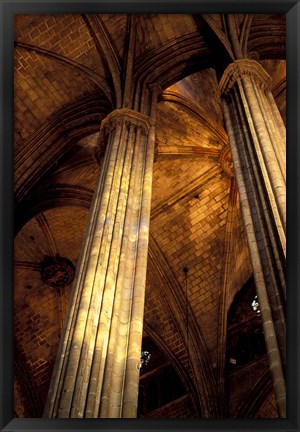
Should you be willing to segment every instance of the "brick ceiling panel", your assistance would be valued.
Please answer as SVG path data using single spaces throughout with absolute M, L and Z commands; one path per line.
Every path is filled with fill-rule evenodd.
M 249 33 L 248 44 L 248 50 L 250 54 L 253 54 L 261 60 L 266 59 L 285 58 L 286 46 L 286 28 L 285 24 L 286 16 L 282 15 L 258 14 L 254 16 Z
M 182 367 L 187 368 L 188 366 L 188 359 L 185 347 L 184 342 L 176 324 L 175 319 L 168 305 L 168 301 L 164 296 L 163 292 L 158 285 L 153 274 L 148 273 L 146 286 L 145 309 L 145 321 L 151 329 L 166 345 L 176 358 L 176 353 L 181 352 L 180 356 L 177 356 L 177 360 L 180 362 Z
M 92 161 L 90 164 L 83 166 L 79 167 L 75 167 L 72 165 L 70 165 L 64 169 L 66 170 L 53 175 L 53 181 L 59 183 L 66 185 L 78 186 L 82 189 L 88 189 L 92 193 L 94 191 L 99 172 L 99 165 L 95 162 Z M 88 165 L 88 173 L 87 171 L 87 167 Z
M 178 92 L 192 101 L 200 107 L 216 122 L 222 125 L 223 119 L 221 105 L 220 92 L 216 75 L 216 72 L 212 69 L 207 69 L 193 74 L 176 83 L 167 90 Z
M 20 263 L 16 264 L 14 275 L 14 298 L 15 306 L 17 309 L 21 307 L 25 304 L 30 304 L 33 299 L 35 295 L 34 293 L 42 291 L 42 295 L 45 296 L 45 287 L 42 281 L 40 271 L 40 266 L 36 264 L 36 268 L 28 269 L 29 268 L 24 268 L 27 263 L 23 263 L 23 268 Z
M 49 210 L 44 213 L 53 236 L 57 245 L 59 255 L 67 258 L 72 261 L 75 266 L 78 260 L 81 246 L 82 238 L 88 215 L 88 210 L 84 208 L 69 206 Z
M 28 315 L 27 310 L 31 308 L 35 313 L 39 313 L 46 317 L 47 315 L 47 320 L 54 326 L 59 326 L 59 318 L 55 290 L 51 287 L 43 282 L 40 270 L 31 270 L 26 273 L 24 269 L 17 267 L 15 275 L 15 307 L 22 310 L 22 318 L 20 314 L 18 319 L 22 319 L 23 324 L 25 324 L 24 315 Z M 48 310 L 44 308 L 47 306 Z
M 203 177 L 211 171 L 216 165 L 215 161 L 207 158 L 195 158 L 161 159 L 158 155 L 158 160 L 154 163 L 153 178 L 152 207 L 152 212 L 156 213 L 162 211 L 160 208 L 168 206 L 168 201 L 172 202 L 182 196 L 186 195 L 186 185 L 194 185 L 195 188 L 204 181 Z
M 14 324 L 16 343 L 25 363 L 25 370 L 34 386 L 39 390 L 42 399 L 44 399 L 48 389 L 62 326 L 60 311 L 66 307 L 67 299 L 64 295 L 58 296 L 54 289 L 42 281 L 41 274 L 39 270 L 16 268 L 15 275 L 15 320 Z M 64 288 L 68 292 L 71 287 L 69 286 Z
M 205 148 L 209 150 L 220 150 L 223 144 L 221 140 L 222 135 L 218 133 L 214 126 L 209 127 L 208 120 L 206 122 L 197 115 L 193 115 L 185 108 L 174 103 L 166 102 L 158 104 L 157 117 L 158 121 L 157 136 L 158 145 L 187 146 L 194 148 L 196 153 L 196 147 Z
M 72 147 L 62 163 L 58 165 L 56 169 L 52 173 L 47 175 L 47 179 L 43 185 L 43 189 L 54 189 L 63 187 L 74 186 L 79 188 L 84 194 L 84 191 L 88 192 L 88 196 L 92 195 L 95 188 L 99 173 L 100 168 L 94 156 L 94 149 L 97 144 L 97 140 L 99 133 L 95 133 L 86 137 L 73 144 Z
M 14 35 L 15 39 L 21 38 L 22 36 L 30 31 L 34 31 L 34 29 L 40 25 L 45 29 L 47 27 L 44 21 L 45 15 L 35 14 L 16 14 L 14 20 Z
M 70 295 L 72 284 L 67 285 L 60 296 L 56 289 L 43 282 L 41 274 L 41 264 L 46 256 L 53 256 L 55 247 L 58 254 L 69 259 L 75 266 L 77 262 L 88 211 L 77 207 L 65 207 L 50 210 L 35 218 L 26 224 L 16 238 L 15 271 L 14 289 L 15 293 L 15 334 L 18 346 L 25 357 L 25 364 L 32 381 L 41 393 L 41 399 L 45 401 L 53 367 L 60 335 Z M 48 248 L 42 247 L 48 244 Z
M 103 60 L 100 56 L 96 48 L 94 40 L 89 32 L 81 15 L 65 14 L 58 14 L 56 15 L 41 15 L 28 24 L 27 28 L 20 28 L 18 25 L 20 18 L 16 17 L 16 22 L 15 41 L 24 43 L 39 47 L 61 55 L 71 59 L 101 73 L 104 74 Z
M 164 44 L 173 40 L 174 41 L 178 38 L 191 33 L 197 30 L 191 15 L 179 14 L 149 14 L 145 15 L 140 15 L 137 27 L 138 48 L 137 57 L 139 59 L 143 57 L 147 52 L 152 51 L 160 47 Z
M 72 156 L 51 176 L 51 183 L 60 183 L 79 186 L 94 191 L 98 177 L 100 168 L 93 155 L 94 148 L 97 144 L 98 133 L 97 133 L 80 140 L 72 150 Z
M 127 18 L 128 18 L 127 14 L 101 14 L 101 19 L 104 23 L 107 30 L 110 38 L 111 38 L 120 58 L 123 58 L 124 54 L 125 38 L 126 29 L 127 25 Z
M 41 394 L 43 400 L 45 398 L 49 384 L 54 363 L 61 330 L 60 322 L 57 304 L 58 299 L 54 292 L 50 291 L 49 287 L 40 286 L 40 288 L 30 295 L 28 303 L 24 303 L 16 310 L 15 319 L 15 336 L 18 348 L 25 357 L 25 364 L 32 381 Z
M 32 52 L 27 52 L 22 49 L 16 48 L 15 53 L 15 129 L 17 133 L 15 145 L 16 149 L 36 130 L 53 114 L 65 105 L 75 100 L 96 91 L 98 87 L 83 74 L 61 64 Z
M 15 292 L 17 297 L 21 303 L 25 296 L 30 298 L 35 289 L 42 284 L 39 267 L 43 262 L 45 257 L 59 255 L 68 259 L 72 262 L 75 267 L 78 259 L 83 234 L 88 212 L 88 210 L 77 207 L 64 207 L 49 210 L 43 213 L 44 228 L 41 227 L 40 216 L 29 221 L 18 234 L 15 241 L 15 261 L 17 272 L 15 278 Z M 37 286 L 34 287 L 35 280 Z M 27 286 L 28 288 L 24 291 Z
M 34 263 L 39 263 L 43 260 L 46 255 L 51 255 L 54 253 L 53 246 L 49 241 L 45 232 L 37 218 L 33 218 L 26 224 L 18 234 L 15 240 L 14 245 L 14 257 L 15 261 L 26 261 Z
M 150 229 L 153 236 L 163 253 L 176 278 L 183 288 L 185 281 L 182 268 L 186 266 L 189 270 L 188 277 L 188 297 L 192 306 L 193 312 L 200 326 L 210 330 L 204 337 L 208 348 L 211 352 L 216 348 L 217 336 L 218 303 L 224 248 L 224 241 L 229 189 L 229 180 L 222 174 L 220 174 L 197 190 L 199 197 L 186 196 L 169 208 L 166 214 L 159 214 L 152 220 Z

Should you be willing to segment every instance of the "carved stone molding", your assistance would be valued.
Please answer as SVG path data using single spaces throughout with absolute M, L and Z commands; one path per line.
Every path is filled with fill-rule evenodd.
M 141 129 L 143 133 L 147 134 L 149 129 L 150 129 L 151 125 L 149 117 L 143 114 L 136 111 L 125 108 L 121 108 L 113 111 L 103 120 L 101 124 L 100 133 L 106 131 L 104 132 L 108 133 L 112 130 L 118 125 L 126 124 L 126 125 Z
M 230 148 L 228 145 L 224 145 L 222 148 L 220 155 L 219 161 L 219 165 L 225 174 L 229 177 L 234 177 L 234 172 L 232 158 Z
M 256 83 L 258 85 L 265 89 L 269 89 L 271 85 L 271 78 L 264 68 L 256 61 L 247 59 L 240 59 L 242 60 L 237 60 L 229 65 L 224 72 L 219 84 L 220 89 L 221 93 L 227 95 L 230 91 L 234 84 L 239 80 L 246 76 L 252 78 Z
M 46 257 L 41 265 L 41 272 L 42 280 L 48 285 L 56 289 L 59 294 L 60 290 L 73 282 L 75 274 L 75 268 L 71 261 L 63 257 L 57 256 L 55 257 Z
M 143 134 L 147 135 L 150 128 L 151 124 L 149 117 L 143 114 L 136 111 L 125 108 L 121 108 L 113 111 L 101 122 L 100 132 L 97 145 L 94 150 L 94 156 L 96 160 L 99 164 L 103 157 L 105 152 L 108 137 L 111 132 L 119 125 L 124 125 L 128 127 L 133 127 L 135 130 L 140 129 Z

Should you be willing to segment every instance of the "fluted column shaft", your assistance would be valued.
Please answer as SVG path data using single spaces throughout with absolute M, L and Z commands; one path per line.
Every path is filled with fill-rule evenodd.
M 272 112 L 276 108 L 270 102 L 272 96 L 268 87 L 269 83 L 269 76 L 259 63 L 249 60 L 237 60 L 226 69 L 220 83 L 222 98 L 223 111 L 230 144 L 243 217 L 256 287 L 262 318 L 269 361 L 279 413 L 282 418 L 286 415 L 285 365 L 286 361 L 285 308 L 285 251 L 286 205 L 285 170 L 285 146 L 283 130 L 278 131 L 273 122 Z
M 73 288 L 66 325 L 58 353 L 44 414 L 45 417 L 73 418 L 105 418 L 136 417 L 138 396 L 139 368 L 141 350 L 147 258 L 152 182 L 152 170 L 154 154 L 154 129 L 148 117 L 137 112 L 124 108 L 113 112 L 102 122 L 96 155 L 100 155 L 105 151 L 101 174 L 94 195 Z

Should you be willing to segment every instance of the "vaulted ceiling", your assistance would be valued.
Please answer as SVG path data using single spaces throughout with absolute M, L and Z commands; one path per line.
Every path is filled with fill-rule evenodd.
M 100 169 L 93 155 L 101 120 L 118 106 L 131 27 L 136 28 L 136 38 L 133 69 L 137 88 L 145 83 L 159 85 L 160 91 L 157 107 L 156 136 L 156 154 L 154 166 L 145 314 L 145 341 L 151 339 L 164 359 L 173 367 L 187 391 L 196 416 L 202 416 L 208 411 L 217 413 L 217 407 L 209 405 L 218 391 L 219 366 L 226 347 L 226 316 L 235 295 L 246 283 L 252 274 L 235 182 L 232 173 L 228 140 L 223 121 L 218 81 L 232 56 L 225 19 L 223 15 L 17 15 L 15 19 L 15 176 L 15 284 L 16 398 L 15 411 L 18 416 L 40 416 L 47 392 L 63 323 L 71 293 L 73 271 L 78 262 L 82 238 L 97 177 Z M 285 16 L 273 15 L 236 15 L 235 19 L 245 53 L 262 64 L 271 76 L 273 93 L 285 121 Z M 56 258 L 67 278 L 60 290 L 44 272 L 49 257 Z M 277 416 L 271 389 L 263 406 L 252 412 L 253 416 Z M 238 402 L 250 396 L 246 385 L 245 390 L 239 389 L 232 401 L 232 416 L 238 409 Z M 252 383 L 264 372 L 264 362 L 253 376 Z M 161 367 L 158 356 L 151 369 Z M 187 345 L 187 318 L 189 323 L 189 341 Z M 67 258 L 63 265 L 58 257 Z

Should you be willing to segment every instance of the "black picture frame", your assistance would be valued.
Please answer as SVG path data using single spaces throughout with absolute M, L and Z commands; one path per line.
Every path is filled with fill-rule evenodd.
M 0 11 L 1 51 L 0 55 L 1 69 L 1 133 L 0 159 L 1 163 L 0 179 L 0 259 L 0 318 L 1 322 L 0 331 L 0 430 L 5 432 L 20 431 L 85 431 L 89 430 L 114 431 L 185 431 L 190 430 L 213 431 L 256 431 L 269 430 L 273 432 L 282 431 L 298 431 L 300 422 L 299 385 L 299 320 L 297 312 L 300 308 L 299 299 L 299 271 L 300 267 L 299 242 L 299 177 L 300 161 L 299 134 L 300 112 L 299 107 L 300 93 L 299 88 L 300 66 L 300 1 L 280 0 L 261 1 L 217 0 L 204 1 L 198 0 L 165 0 L 162 4 L 161 0 L 114 0 L 106 1 L 96 0 L 82 1 L 72 0 L 55 1 L 43 0 L 19 1 L 0 0 L 1 7 Z M 288 217 L 287 232 L 287 284 L 288 288 L 287 303 L 288 366 L 287 375 L 287 419 L 268 419 L 246 420 L 237 419 L 219 420 L 192 419 L 188 420 L 112 419 L 24 419 L 14 418 L 13 401 L 13 278 L 13 87 L 14 83 L 13 66 L 13 22 L 15 14 L 29 14 L 42 13 L 46 14 L 69 13 L 221 13 L 285 13 L 287 20 L 287 202 Z

